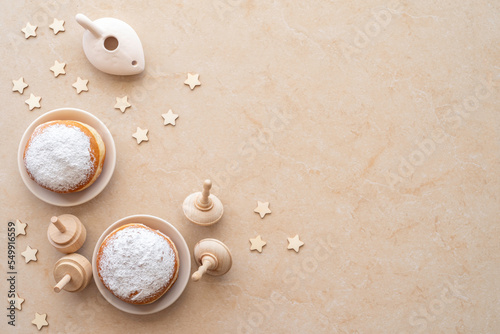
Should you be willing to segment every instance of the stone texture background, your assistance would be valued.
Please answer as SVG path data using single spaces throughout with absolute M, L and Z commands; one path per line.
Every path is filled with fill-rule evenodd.
M 2 272 L 6 272 L 6 221 L 18 218 L 29 224 L 27 236 L 17 239 L 18 261 L 27 244 L 39 250 L 37 263 L 18 263 L 18 291 L 25 300 L 14 331 L 3 319 L 1 327 L 16 333 L 34 333 L 34 312 L 47 313 L 50 326 L 41 331 L 48 333 L 203 332 L 222 333 L 500 333 L 500 242 L 499 214 L 500 210 L 500 86 L 500 4 L 496 1 L 288 1 L 220 0 L 198 1 L 84 1 L 4 1 L 0 14 L 1 42 L 1 160 Z M 234 263 L 231 272 L 220 278 L 206 277 L 198 283 L 189 283 L 182 297 L 165 311 L 149 316 L 131 316 L 111 307 L 100 295 L 93 283 L 80 294 L 53 294 L 52 266 L 61 255 L 46 242 L 46 227 L 52 214 L 77 214 L 87 227 L 88 238 L 80 253 L 90 258 L 98 237 L 114 221 L 132 214 L 146 213 L 162 217 L 178 227 L 190 247 L 206 236 L 223 240 L 233 252 Z M 57 208 L 35 198 L 20 180 L 16 157 L 19 141 L 26 127 L 41 114 L 59 107 L 77 107 L 91 112 L 102 120 L 113 134 L 118 154 L 116 171 L 107 188 L 97 198 L 76 208 Z M 108 16 L 124 20 L 138 32 L 145 50 L 146 72 L 136 77 L 115 77 L 97 71 L 86 59 L 81 46 L 83 29 L 73 19 L 80 11 L 92 19 Z M 208 228 L 195 227 L 183 217 L 181 203 L 187 195 L 199 189 L 204 178 L 214 180 L 214 192 L 225 204 L 225 215 L 218 225 Z M 258 200 L 271 202 L 272 214 L 261 220 L 253 211 Z M 250 252 L 248 239 L 260 234 L 267 243 L 262 254 Z M 202 86 L 192 91 L 183 84 L 187 72 L 199 72 Z M 138 146 L 131 136 L 137 126 L 149 129 L 149 141 Z M 298 254 L 287 250 L 287 238 L 299 234 L 305 245 Z M 116 96 L 128 95 L 132 107 L 123 114 L 113 107 Z M 31 92 L 42 97 L 42 108 L 30 112 L 24 102 Z M 176 127 L 164 127 L 160 115 L 170 109 L 179 115 Z M 78 96 L 71 86 L 78 76 L 89 80 L 89 91 Z M 11 91 L 11 81 L 22 76 L 29 85 L 23 96 Z M 37 37 L 25 40 L 20 30 L 28 21 L 38 25 Z M 65 31 L 55 36 L 48 27 L 54 17 L 66 20 Z M 55 78 L 49 69 L 55 60 L 66 62 L 66 75 Z

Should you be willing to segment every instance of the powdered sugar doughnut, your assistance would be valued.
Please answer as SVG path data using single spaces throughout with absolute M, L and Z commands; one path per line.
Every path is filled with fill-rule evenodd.
M 35 182 L 44 188 L 59 193 L 69 193 L 83 190 L 90 186 L 98 178 L 101 173 L 105 158 L 105 146 L 101 137 L 94 128 L 81 122 L 69 120 L 56 120 L 39 125 L 34 131 L 27 143 L 24 152 L 24 161 L 27 173 Z
M 179 255 L 173 242 L 162 233 L 141 224 L 126 224 L 110 233 L 102 243 L 97 254 L 96 264 L 98 276 L 105 287 L 118 298 L 128 303 L 135 304 L 148 304 L 154 302 L 170 289 L 177 279 L 179 268 Z

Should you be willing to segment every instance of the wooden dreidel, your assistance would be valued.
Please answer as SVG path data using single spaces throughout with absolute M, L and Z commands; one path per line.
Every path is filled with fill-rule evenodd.
M 64 214 L 59 216 L 52 216 L 48 229 L 47 234 L 49 242 L 59 251 L 67 254 L 75 252 L 82 246 L 86 238 L 86 230 L 84 226 L 76 216 L 68 214 Z
M 220 241 L 212 238 L 208 238 L 200 241 L 194 246 L 194 257 L 196 262 L 200 267 L 192 276 L 192 281 L 197 281 L 206 273 L 210 275 L 217 276 L 223 275 L 229 271 L 232 265 L 232 256 L 230 251 L 226 245 Z
M 58 293 L 63 289 L 70 292 L 77 292 L 83 290 L 89 283 L 92 276 L 92 267 L 89 261 L 84 256 L 74 253 L 63 257 L 56 262 L 53 272 L 54 277 L 57 283 L 54 287 L 54 291 Z
M 194 193 L 190 195 L 184 200 L 183 209 L 185 216 L 193 223 L 203 226 L 208 226 L 217 223 L 221 218 L 223 214 L 223 206 L 220 200 L 214 195 L 209 193 L 213 183 L 207 179 L 203 185 L 203 191 Z

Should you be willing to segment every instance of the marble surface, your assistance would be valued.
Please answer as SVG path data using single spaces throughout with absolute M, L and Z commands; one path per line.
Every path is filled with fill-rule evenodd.
M 16 329 L 7 326 L 6 315 L 2 316 L 1 332 L 35 333 L 34 313 L 48 313 L 46 333 L 196 333 L 500 333 L 500 222 L 500 113 L 500 5 L 498 1 L 264 1 L 244 0 L 177 1 L 80 1 L 9 1 L 0 13 L 2 35 L 0 96 L 3 104 L 0 122 L 1 154 L 2 277 L 6 277 L 7 221 L 18 218 L 29 224 L 26 236 L 17 237 L 17 291 L 26 300 L 16 316 Z M 199 283 L 190 282 L 181 298 L 166 310 L 150 316 L 133 316 L 115 309 L 102 298 L 93 283 L 81 293 L 53 293 L 52 266 L 61 255 L 45 239 L 50 216 L 64 213 L 77 214 L 87 227 L 88 239 L 79 253 L 90 258 L 97 239 L 110 224 L 125 216 L 143 213 L 162 217 L 177 227 L 191 248 L 202 238 L 213 237 L 224 241 L 233 252 L 233 269 L 223 277 L 204 277 Z M 18 143 L 26 127 L 41 114 L 60 107 L 76 107 L 92 112 L 108 126 L 117 145 L 117 168 L 107 188 L 92 201 L 70 209 L 51 206 L 32 196 L 20 179 L 16 158 Z M 86 59 L 81 47 L 82 29 L 73 18 L 80 11 L 93 19 L 109 16 L 127 21 L 138 33 L 145 49 L 146 71 L 135 77 L 117 77 L 98 72 Z M 185 219 L 180 205 L 189 193 L 199 191 L 204 178 L 212 178 L 215 193 L 225 205 L 224 219 L 210 228 L 197 227 Z M 138 126 L 149 129 L 149 141 L 137 146 L 131 135 Z M 192 91 L 183 83 L 187 72 L 200 73 L 201 86 Z M 113 108 L 116 96 L 128 95 L 132 106 L 124 114 Z M 267 243 L 262 253 L 250 252 L 248 239 L 260 235 Z M 23 263 L 20 254 L 28 245 L 39 250 L 37 262 Z M 269 201 L 272 214 L 262 219 L 253 211 L 258 201 Z M 298 234 L 305 244 L 298 253 L 287 249 L 287 238 Z M 29 85 L 22 96 L 11 91 L 12 81 L 22 76 Z M 24 102 L 31 93 L 42 97 L 41 108 L 30 112 Z M 163 125 L 161 115 L 171 109 L 180 116 L 175 127 Z M 38 26 L 37 37 L 26 40 L 20 30 L 28 21 Z M 78 95 L 71 86 L 78 76 L 89 81 L 89 91 Z M 67 63 L 66 74 L 55 79 L 49 70 L 56 60 Z M 48 27 L 54 17 L 65 20 L 65 31 L 55 35 Z M 2 278 L 4 301 L 8 288 Z

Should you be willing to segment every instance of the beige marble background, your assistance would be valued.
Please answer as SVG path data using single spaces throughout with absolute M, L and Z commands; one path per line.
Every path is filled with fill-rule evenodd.
M 47 313 L 50 325 L 41 330 L 46 333 L 418 333 L 500 333 L 500 231 L 498 215 L 500 211 L 500 112 L 500 3 L 496 1 L 285 1 L 223 0 L 195 1 L 4 1 L 0 14 L 1 44 L 0 57 L 1 135 L 1 269 L 6 277 L 6 222 L 18 218 L 29 224 L 26 236 L 18 237 L 18 291 L 25 300 L 14 330 L 7 325 L 5 308 L 0 332 L 33 333 L 34 312 Z M 64 213 L 77 214 L 87 227 L 88 238 L 80 253 L 90 258 L 99 235 L 114 221 L 132 214 L 145 213 L 163 217 L 178 228 L 191 248 L 203 237 L 221 238 L 231 249 L 235 260 L 231 271 L 221 278 L 205 277 L 198 283 L 189 283 L 182 297 L 165 311 L 149 316 L 132 316 L 113 308 L 101 297 L 94 283 L 81 293 L 53 293 L 52 266 L 61 255 L 49 245 L 45 234 L 50 216 Z M 39 115 L 64 105 L 90 111 L 108 126 L 115 139 L 118 154 L 116 171 L 107 188 L 97 198 L 76 208 L 53 207 L 35 198 L 21 182 L 16 161 L 17 146 L 26 127 Z M 136 77 L 115 77 L 97 71 L 86 59 L 81 46 L 83 29 L 73 20 L 79 11 L 94 19 L 107 16 L 123 19 L 137 31 L 145 48 L 146 72 Z M 223 221 L 206 229 L 192 225 L 182 215 L 181 202 L 208 177 L 215 181 L 214 192 L 226 206 Z M 267 243 L 262 254 L 250 252 L 248 239 L 260 234 Z M 187 71 L 200 73 L 201 86 L 192 91 L 183 84 Z M 150 129 L 149 141 L 138 146 L 131 136 L 137 126 Z M 253 211 L 258 200 L 271 202 L 272 213 L 262 220 Z M 38 262 L 22 263 L 20 253 L 28 245 L 38 249 Z M 305 244 L 298 254 L 286 249 L 288 238 L 298 233 Z M 170 108 L 179 115 L 176 127 L 163 127 L 161 115 Z M 31 92 L 42 97 L 42 108 L 30 112 L 24 102 Z M 89 80 L 89 91 L 78 96 L 71 86 L 78 76 Z M 128 95 L 132 106 L 124 114 L 113 108 L 117 96 Z M 29 85 L 22 96 L 11 91 L 11 81 L 22 76 Z M 66 31 L 55 36 L 48 27 L 54 17 L 65 20 Z M 25 40 L 20 30 L 29 21 L 38 26 L 37 37 Z M 55 79 L 49 69 L 56 60 L 67 63 L 66 74 Z M 7 287 L 3 278 L 0 293 L 5 303 Z

